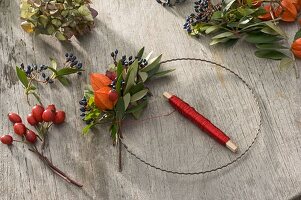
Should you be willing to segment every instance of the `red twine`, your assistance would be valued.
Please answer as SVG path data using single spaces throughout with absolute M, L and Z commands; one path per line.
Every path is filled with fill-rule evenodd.
M 188 104 L 176 96 L 174 95 L 168 99 L 171 105 L 183 115 L 198 126 L 198 127 L 211 136 L 220 143 L 224 145 L 231 139 L 228 136 L 215 126 L 207 119 L 199 113 L 192 107 Z

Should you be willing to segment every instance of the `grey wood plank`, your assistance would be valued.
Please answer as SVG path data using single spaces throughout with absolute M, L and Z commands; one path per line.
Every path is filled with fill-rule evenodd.
M 5 115 L 12 110 L 18 112 L 24 117 L 31 108 L 25 102 L 22 88 L 18 81 L 14 72 L 14 66 L 20 62 L 29 63 L 35 62 L 40 64 L 46 61 L 49 56 L 61 58 L 66 50 L 76 53 L 83 61 L 88 73 L 96 71 L 102 72 L 111 61 L 109 53 L 116 48 L 127 54 L 133 54 L 142 46 L 156 54 L 164 53 L 164 59 L 179 57 L 196 57 L 210 59 L 228 66 L 244 78 L 252 85 L 261 98 L 260 104 L 263 111 L 263 124 L 262 131 L 254 147 L 243 160 L 228 168 L 212 174 L 196 176 L 178 176 L 166 174 L 146 167 L 123 150 L 124 170 L 121 174 L 117 170 L 116 149 L 112 146 L 108 132 L 104 127 L 85 137 L 80 135 L 83 124 L 78 116 L 79 112 L 77 100 L 81 98 L 82 90 L 88 82 L 88 75 L 74 79 L 72 87 L 61 88 L 59 84 L 50 90 L 46 87 L 39 88 L 45 104 L 53 103 L 66 110 L 68 118 L 66 124 L 60 127 L 53 127 L 49 140 L 49 147 L 46 153 L 61 169 L 84 184 L 84 189 L 79 189 L 67 184 L 51 172 L 33 155 L 22 145 L 15 145 L 10 148 L 0 145 L 2 156 L 0 163 L 0 189 L 1 199 L 67 199 L 144 199 L 268 199 L 287 199 L 301 193 L 301 160 L 300 154 L 301 146 L 300 79 L 296 80 L 293 69 L 280 70 L 275 62 L 254 58 L 252 47 L 242 43 L 228 50 L 221 48 L 208 46 L 208 37 L 197 40 L 190 37 L 181 28 L 185 17 L 192 9 L 191 0 L 172 9 L 159 6 L 154 0 L 143 1 L 123 0 L 94 1 L 93 5 L 99 12 L 96 28 L 89 36 L 64 44 L 45 36 L 32 37 L 20 30 L 18 17 L 19 8 L 18 1 L 1 0 L 0 5 L 0 66 L 1 134 L 13 131 Z M 151 84 L 156 89 L 151 104 L 144 117 L 169 111 L 169 107 L 159 94 L 166 89 L 176 92 L 188 100 L 237 139 L 243 149 L 251 138 L 259 119 L 253 114 L 254 103 L 245 87 L 226 72 L 206 65 L 200 66 L 193 63 L 182 63 L 167 64 L 165 67 L 178 69 L 170 79 Z M 141 123 L 139 129 L 134 126 L 129 126 L 125 135 L 129 146 L 142 157 L 160 166 L 180 170 L 191 170 L 206 169 L 233 158 L 231 154 L 204 135 L 197 133 L 197 129 L 174 113 L 171 117 Z M 291 39 L 298 25 L 289 25 L 285 27 Z M 198 86 L 200 90 L 194 89 L 194 85 Z M 180 134 L 185 133 L 186 137 Z

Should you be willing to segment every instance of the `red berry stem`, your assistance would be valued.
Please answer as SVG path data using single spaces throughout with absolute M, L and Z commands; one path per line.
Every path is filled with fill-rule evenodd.
M 37 155 L 40 159 L 41 160 L 55 173 L 66 181 L 77 186 L 78 187 L 83 187 L 83 185 L 72 179 L 67 175 L 55 166 L 53 164 L 48 158 L 43 155 L 37 150 L 36 146 L 33 145 L 33 149 L 29 149 L 29 150 Z

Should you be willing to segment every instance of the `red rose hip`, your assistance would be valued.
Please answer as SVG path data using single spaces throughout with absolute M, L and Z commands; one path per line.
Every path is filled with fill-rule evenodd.
M 27 122 L 31 125 L 34 126 L 38 124 L 38 122 L 34 117 L 32 113 L 28 114 L 27 118 Z
M 46 109 L 46 110 L 49 109 L 53 111 L 54 113 L 56 110 L 56 108 L 54 104 L 50 104 L 52 105 L 48 105 Z
M 17 114 L 15 113 L 9 113 L 8 116 L 9 120 L 13 123 L 21 123 L 22 121 L 21 117 Z
M 8 135 L 4 135 L 2 136 L 1 136 L 0 140 L 3 144 L 10 145 L 13 143 L 13 139 L 12 136 Z
M 109 93 L 109 99 L 114 102 L 115 101 L 118 99 L 118 94 L 115 90 L 111 90 Z
M 13 127 L 15 133 L 21 136 L 23 136 L 26 132 L 26 128 L 24 124 L 22 123 L 15 123 Z
M 37 140 L 37 135 L 31 130 L 27 130 L 25 137 L 27 141 L 31 143 L 35 143 Z
M 55 118 L 55 112 L 49 109 L 47 109 L 43 112 L 42 117 L 43 121 L 48 122 L 52 122 Z
M 44 107 L 40 105 L 37 105 L 33 107 L 32 110 L 33 117 L 35 118 L 37 122 L 43 122 L 43 120 L 42 115 L 44 111 Z
M 54 120 L 53 121 L 54 124 L 60 124 L 64 122 L 65 120 L 65 112 L 63 111 L 58 110 L 60 111 L 56 111 Z

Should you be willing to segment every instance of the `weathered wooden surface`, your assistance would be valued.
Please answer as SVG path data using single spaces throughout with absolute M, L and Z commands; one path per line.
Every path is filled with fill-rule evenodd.
M 301 192 L 301 146 L 300 79 L 296 80 L 293 68 L 280 70 L 275 62 L 255 58 L 251 47 L 241 43 L 230 50 L 214 47 L 208 47 L 208 38 L 197 40 L 190 37 L 181 29 L 185 16 L 193 9 L 191 1 L 172 9 L 166 9 L 160 6 L 153 0 L 142 1 L 130 0 L 125 1 L 121 0 L 95 1 L 93 5 L 99 13 L 95 30 L 87 37 L 64 44 L 48 37 L 40 36 L 34 38 L 21 30 L 19 26 L 18 0 L 0 0 L 0 76 L 1 134 L 12 133 L 12 128 L 5 115 L 11 111 L 19 112 L 24 117 L 30 108 L 25 102 L 22 88 L 15 75 L 14 66 L 22 62 L 43 64 L 49 56 L 63 59 L 64 52 L 71 51 L 84 61 L 87 72 L 102 71 L 111 62 L 109 53 L 116 48 L 127 54 L 135 53 L 142 45 L 156 54 L 163 53 L 165 59 L 180 57 L 196 57 L 210 59 L 228 66 L 249 82 L 260 96 L 260 102 L 264 117 L 261 133 L 253 149 L 239 162 L 228 168 L 212 174 L 195 176 L 182 176 L 166 174 L 145 166 L 124 151 L 124 170 L 121 174 L 117 170 L 116 149 L 112 147 L 108 132 L 100 129 L 85 137 L 80 135 L 83 124 L 78 116 L 79 112 L 77 102 L 88 79 L 86 75 L 74 81 L 72 87 L 62 88 L 59 84 L 50 90 L 42 87 L 40 90 L 44 103 L 54 103 L 68 112 L 68 123 L 60 127 L 53 127 L 49 139 L 50 144 L 46 154 L 64 171 L 84 184 L 83 189 L 79 189 L 63 181 L 51 172 L 23 145 L 15 145 L 9 148 L 1 144 L 0 179 L 0 189 L 1 199 L 47 199 L 52 200 L 63 199 L 142 199 L 212 199 L 289 199 Z M 207 65 L 185 62 L 164 65 L 177 68 L 172 78 L 150 85 L 161 89 L 154 90 L 154 97 L 144 117 L 169 112 L 169 107 L 160 94 L 164 90 L 177 93 L 189 101 L 230 134 L 244 150 L 251 140 L 258 122 L 258 117 L 254 112 L 254 103 L 248 90 L 229 73 Z M 195 171 L 207 169 L 222 164 L 235 156 L 208 138 L 175 113 L 168 117 L 141 123 L 139 128 L 129 124 L 125 136 L 129 147 L 143 158 L 155 164 L 169 169 Z M 298 25 L 291 25 L 286 27 L 291 39 Z

